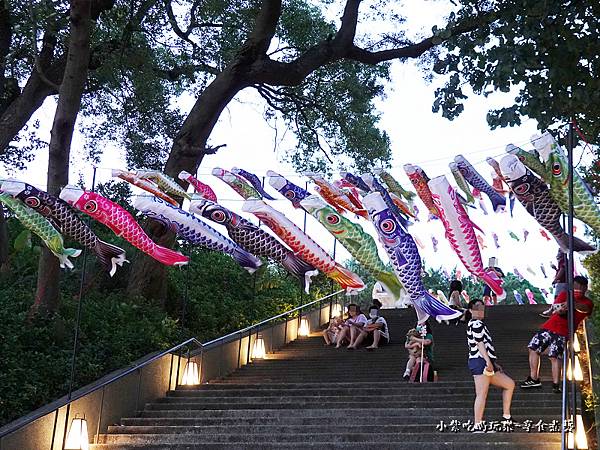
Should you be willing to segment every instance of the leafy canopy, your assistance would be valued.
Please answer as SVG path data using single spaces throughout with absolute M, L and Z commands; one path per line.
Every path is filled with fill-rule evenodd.
M 492 129 L 520 124 L 524 118 L 532 118 L 538 121 L 540 129 L 555 128 L 575 119 L 591 141 L 596 143 L 600 135 L 600 26 L 600 3 L 595 0 L 570 1 L 566 0 L 462 0 L 455 2 L 456 10 L 449 17 L 450 22 L 459 21 L 480 11 L 493 11 L 495 20 L 491 24 L 443 43 L 433 61 L 433 71 L 445 77 L 445 86 L 436 90 L 433 110 L 450 119 L 457 117 L 463 110 L 466 96 L 463 86 L 467 83 L 475 93 L 486 96 L 495 91 L 514 93 L 513 101 L 503 107 L 489 111 L 487 119 Z
M 156 0 L 136 1 L 115 0 L 98 15 L 92 33 L 90 69 L 80 115 L 80 124 L 91 159 L 97 160 L 107 145 L 123 149 L 129 166 L 161 168 L 169 153 L 172 143 L 186 116 L 178 100 L 182 96 L 197 97 L 217 75 L 244 51 L 243 45 L 251 34 L 262 2 L 235 0 L 160 1 Z M 283 121 L 297 136 L 297 147 L 286 150 L 288 159 L 299 168 L 322 168 L 333 160 L 355 161 L 363 170 L 377 160 L 384 164 L 390 157 L 388 136 L 378 128 L 378 116 L 372 101 L 383 94 L 382 82 L 389 77 L 387 65 L 373 66 L 350 62 L 339 62 L 321 68 L 310 74 L 301 86 L 276 88 L 263 83 L 252 85 L 266 101 L 265 119 Z M 60 73 L 68 45 L 68 2 L 64 0 L 11 0 L 8 18 L 10 25 L 10 45 L 4 58 L 0 52 L 3 93 L 0 114 L 21 93 L 37 66 L 51 83 L 60 84 L 60 76 L 54 77 L 55 69 Z M 302 0 L 284 1 L 269 53 L 279 61 L 289 61 L 336 33 L 335 24 L 324 17 L 322 5 Z M 34 126 L 14 137 L 9 148 L 0 152 L 0 161 L 5 167 L 20 168 L 47 144 L 37 139 Z M 45 38 L 56 40 L 50 58 L 42 61 L 39 55 L 45 44 Z M 8 87 L 12 88 L 10 99 Z

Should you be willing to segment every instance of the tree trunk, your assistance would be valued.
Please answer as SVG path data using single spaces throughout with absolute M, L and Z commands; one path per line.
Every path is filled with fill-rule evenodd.
M 4 209 L 2 205 L 0 205 L 0 274 L 6 270 L 6 266 L 8 262 L 8 252 L 9 248 L 8 241 L 8 231 L 7 222 L 6 218 L 4 214 Z
M 176 180 L 180 171 L 184 170 L 195 174 L 205 154 L 207 141 L 221 113 L 234 96 L 245 87 L 242 77 L 237 74 L 236 65 L 232 63 L 216 77 L 200 96 L 184 122 L 181 129 L 175 139 L 168 159 L 165 166 L 165 172 Z M 139 254 L 133 264 L 127 290 L 130 295 L 140 295 L 148 298 L 157 299 L 164 303 L 166 295 L 166 267 L 145 254 Z M 145 228 L 148 235 L 159 244 L 167 247 L 172 246 L 175 240 L 173 233 L 165 231 L 163 227 L 150 221 Z
M 60 86 L 57 107 L 51 132 L 47 181 L 47 191 L 52 194 L 57 195 L 64 186 L 68 184 L 70 148 L 73 132 L 85 84 L 90 54 L 90 22 L 91 0 L 71 0 L 70 17 L 70 32 L 69 47 L 63 80 Z M 39 262 L 36 299 L 32 312 L 41 311 L 52 313 L 59 307 L 60 277 L 59 261 L 45 248 Z

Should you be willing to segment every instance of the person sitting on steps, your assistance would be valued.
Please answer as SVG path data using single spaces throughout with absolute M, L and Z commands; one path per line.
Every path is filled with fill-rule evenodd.
M 367 322 L 366 316 L 361 312 L 360 307 L 356 304 L 353 303 L 348 305 L 348 313 L 350 317 L 348 318 L 337 335 L 336 348 L 340 348 L 345 339 L 349 339 L 348 349 L 353 350 L 354 348 L 354 344 L 362 329 Z
M 525 389 L 532 388 L 541 388 L 542 384 L 539 376 L 540 366 L 540 355 L 547 350 L 552 366 L 553 393 L 561 393 L 560 380 L 562 360 L 565 343 L 568 337 L 567 301 L 568 297 L 568 291 L 562 291 L 555 300 L 557 307 L 550 318 L 542 325 L 540 330 L 534 335 L 529 343 L 529 358 L 530 374 L 527 379 L 520 383 L 520 387 Z M 577 276 L 573 279 L 575 310 L 574 324 L 576 330 L 581 322 L 590 315 L 593 309 L 593 302 L 585 296 L 588 285 L 587 277 Z
M 372 305 L 369 310 L 369 318 L 366 323 L 360 331 L 360 333 L 351 347 L 355 349 L 363 342 L 372 344 L 366 347 L 366 350 L 371 350 L 376 349 L 381 345 L 386 345 L 389 341 L 389 329 L 385 318 L 379 315 L 379 309 L 377 305 Z
M 323 331 L 323 336 L 325 341 L 325 345 L 329 346 L 334 344 L 337 340 L 337 336 L 341 329 L 344 323 L 343 319 L 340 317 L 333 317 L 330 321 L 328 328 Z

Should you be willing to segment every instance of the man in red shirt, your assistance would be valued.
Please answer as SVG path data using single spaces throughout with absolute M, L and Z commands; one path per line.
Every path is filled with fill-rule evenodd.
M 520 383 L 520 388 L 540 388 L 542 384 L 539 377 L 540 355 L 547 350 L 552 366 L 553 392 L 557 393 L 561 392 L 559 381 L 561 372 L 561 362 L 565 344 L 568 336 L 567 301 L 568 295 L 566 290 L 559 294 L 554 303 L 558 305 L 550 318 L 542 325 L 540 330 L 535 334 L 528 345 L 529 353 L 530 376 L 524 381 Z M 575 306 L 575 331 L 583 320 L 591 314 L 593 307 L 592 301 L 585 296 L 588 284 L 587 278 L 580 276 L 575 276 L 573 282 Z

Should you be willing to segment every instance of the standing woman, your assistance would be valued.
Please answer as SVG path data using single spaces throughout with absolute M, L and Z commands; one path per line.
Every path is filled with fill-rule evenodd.
M 485 303 L 480 299 L 474 299 L 469 302 L 467 309 L 470 316 L 467 328 L 467 340 L 469 352 L 468 366 L 474 378 L 476 396 L 474 404 L 474 417 L 475 425 L 473 431 L 478 434 L 486 431 L 483 422 L 483 416 L 487 399 L 488 390 L 490 385 L 502 388 L 503 414 L 503 421 L 512 421 L 510 410 L 515 383 L 510 377 L 503 373 L 501 368 L 496 362 L 497 358 L 490 333 L 483 321 L 485 314 Z

